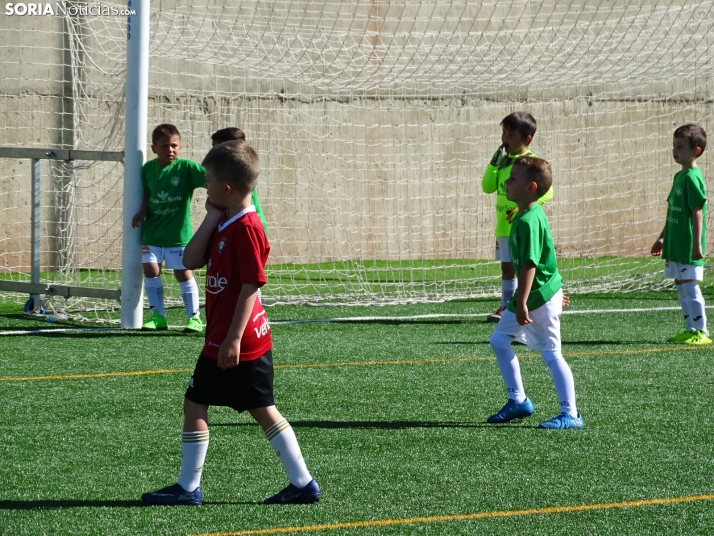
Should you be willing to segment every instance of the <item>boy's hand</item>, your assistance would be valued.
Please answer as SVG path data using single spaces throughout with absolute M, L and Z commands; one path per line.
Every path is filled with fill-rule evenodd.
M 218 360 L 217 366 L 222 369 L 228 369 L 237 366 L 239 363 L 240 347 L 240 339 L 236 339 L 226 338 L 219 349 Z
M 498 167 L 501 162 L 506 157 L 505 144 L 502 144 L 494 154 L 490 162 L 491 165 Z
M 532 321 L 529 317 L 528 312 L 528 308 L 526 304 L 519 305 L 517 302 L 516 307 L 516 318 L 519 325 L 526 325 L 532 323 Z
M 692 252 L 692 258 L 695 260 L 699 260 L 704 258 L 704 257 L 700 243 L 697 243 L 693 245 Z
M 514 218 L 518 211 L 518 207 L 516 206 L 509 210 L 506 214 L 506 219 L 509 224 L 512 224 Z
M 208 198 L 206 198 L 205 206 L 207 213 L 215 216 L 219 216 L 222 218 L 226 216 L 226 211 L 212 204 Z
M 562 303 L 562 307 L 566 307 L 570 305 L 570 299 L 568 296 L 564 295 L 563 294 Z
M 146 214 L 142 213 L 144 212 L 140 212 L 136 214 L 135 214 L 132 220 L 132 227 L 134 228 L 140 225 L 141 222 L 146 218 Z
M 651 255 L 654 256 L 661 256 L 662 252 L 663 244 L 663 239 L 659 238 L 653 245 L 651 249 Z

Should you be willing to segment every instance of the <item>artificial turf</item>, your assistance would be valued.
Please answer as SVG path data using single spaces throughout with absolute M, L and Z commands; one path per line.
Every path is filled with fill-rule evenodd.
M 300 534 L 714 534 L 714 468 L 712 399 L 714 347 L 692 348 L 663 342 L 683 327 L 677 305 L 676 293 L 573 295 L 570 311 L 636 309 L 643 311 L 562 315 L 563 353 L 573 369 L 584 430 L 544 431 L 534 427 L 559 411 L 549 372 L 535 351 L 518 349 L 525 386 L 537 409 L 534 417 L 507 425 L 487 425 L 484 420 L 505 402 L 505 391 L 487 340 L 493 327 L 482 319 L 493 307 L 492 300 L 470 300 L 433 304 L 361 308 L 277 306 L 269 308 L 276 369 L 276 404 L 295 429 L 308 466 L 323 488 L 323 500 L 310 506 L 265 506 L 261 501 L 287 484 L 286 476 L 258 426 L 247 416 L 222 407 L 211 409 L 211 441 L 202 482 L 205 504 L 200 507 L 143 507 L 140 494 L 176 482 L 180 460 L 181 405 L 186 384 L 203 341 L 200 335 L 185 335 L 176 328 L 164 333 L 92 330 L 0 336 L 0 420 L 4 434 L 0 446 L 0 534 L 225 534 L 288 529 Z M 11 303 L 0 308 L 0 332 L 80 326 L 72 322 L 48 324 L 25 316 Z M 291 321 L 349 317 L 355 321 L 295 323 Z M 183 310 L 170 310 L 169 324 L 181 326 Z

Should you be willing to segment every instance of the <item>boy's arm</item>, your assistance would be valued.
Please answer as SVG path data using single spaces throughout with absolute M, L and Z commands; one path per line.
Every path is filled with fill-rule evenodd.
M 149 194 L 144 194 L 139 212 L 135 214 L 132 220 L 132 227 L 136 227 L 145 219 L 148 214 L 149 210 Z
M 236 306 L 231 324 L 228 330 L 226 338 L 223 342 L 219 350 L 217 367 L 224 369 L 235 367 L 239 364 L 240 348 L 241 339 L 253 310 L 258 290 L 258 286 L 253 283 L 247 283 L 242 286 L 237 301 Z
M 702 207 L 700 206 L 692 209 L 692 230 L 693 234 L 692 257 L 695 260 L 699 260 L 704 257 L 704 253 L 702 250 L 701 243 L 703 220 Z
M 554 191 L 552 185 L 547 192 L 540 198 L 536 201 L 541 205 L 542 205 L 553 198 L 554 194 Z
M 534 264 L 529 262 L 520 267 L 518 278 L 518 286 L 516 302 L 516 318 L 520 326 L 532 323 L 532 320 L 529 318 L 527 304 L 527 300 L 534 280 L 536 268 Z
M 651 249 L 651 256 L 661 256 L 663 247 L 663 239 L 665 230 L 664 227 L 658 238 L 653 245 Z
M 194 270 L 202 267 L 206 264 L 207 250 L 212 234 L 220 222 L 226 215 L 225 211 L 214 206 L 207 199 L 206 204 L 207 214 L 196 232 L 185 247 L 182 262 L 185 268 L 189 270 Z
M 490 162 L 487 166 L 486 170 L 482 178 L 482 189 L 485 193 L 490 194 L 496 192 L 498 187 L 498 167 L 505 155 L 504 145 L 501 145 L 494 154 Z

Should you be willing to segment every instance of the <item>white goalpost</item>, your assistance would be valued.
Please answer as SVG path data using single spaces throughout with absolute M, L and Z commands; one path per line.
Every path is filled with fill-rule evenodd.
M 182 156 L 200 162 L 210 147 L 210 134 L 223 127 L 239 126 L 262 158 L 257 191 L 267 218 L 271 251 L 263 297 L 267 304 L 384 304 L 495 296 L 500 288 L 498 264 L 493 259 L 495 198 L 481 192 L 480 179 L 493 151 L 500 145 L 500 119 L 517 109 L 530 111 L 539 123 L 531 149 L 553 165 L 555 197 L 546 205 L 567 292 L 665 289 L 660 261 L 649 256 L 649 247 L 663 226 L 667 196 L 676 167 L 671 157 L 671 134 L 678 125 L 693 121 L 714 133 L 714 2 L 709 1 L 497 0 L 291 0 L 259 1 L 161 0 L 152 3 L 148 18 L 141 19 L 143 3 L 131 2 L 138 15 L 127 17 L 79 15 L 5 16 L 0 25 L 8 56 L 1 68 L 6 82 L 0 94 L 0 148 L 124 152 L 124 162 L 43 160 L 41 173 L 40 283 L 121 291 L 121 301 L 74 296 L 66 304 L 86 318 L 105 318 L 121 306 L 122 326 L 135 327 L 142 308 L 140 265 L 133 252 L 139 236 L 130 226 L 137 183 L 129 179 L 151 155 L 146 137 L 158 123 L 175 123 L 182 135 Z M 30 161 L 0 155 L 0 281 L 31 282 Z M 145 31 L 148 54 L 145 65 L 132 51 L 136 36 Z M 194 225 L 201 221 L 205 192 L 197 189 L 192 208 Z M 166 278 L 169 303 L 181 304 L 172 278 Z M 699 162 L 708 177 L 712 150 L 706 150 Z M 27 299 L 12 292 L 0 290 L 0 299 Z M 128 113 L 145 108 L 145 123 Z M 145 91 L 138 79 L 140 71 L 149 73 Z

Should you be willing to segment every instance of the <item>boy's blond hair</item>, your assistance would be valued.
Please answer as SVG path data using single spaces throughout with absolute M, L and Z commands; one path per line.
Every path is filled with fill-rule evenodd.
M 552 186 L 552 170 L 551 166 L 546 160 L 533 156 L 521 156 L 514 161 L 513 166 L 520 166 L 525 168 L 528 180 L 536 183 L 537 187 L 535 196 L 538 198 L 542 197 Z
M 214 176 L 217 181 L 228 184 L 242 193 L 250 193 L 255 187 L 260 170 L 257 152 L 248 144 L 244 141 L 238 140 L 231 140 L 215 146 L 208 152 L 201 165 Z
M 686 124 L 679 127 L 675 130 L 673 137 L 676 138 L 683 138 L 689 140 L 690 148 L 693 149 L 699 147 L 703 153 L 705 149 L 707 140 L 706 133 L 703 128 L 695 124 Z
M 176 126 L 172 124 L 160 124 L 153 130 L 152 135 L 152 145 L 156 145 L 159 140 L 164 137 L 170 138 L 173 136 L 177 136 L 180 140 L 180 134 Z

